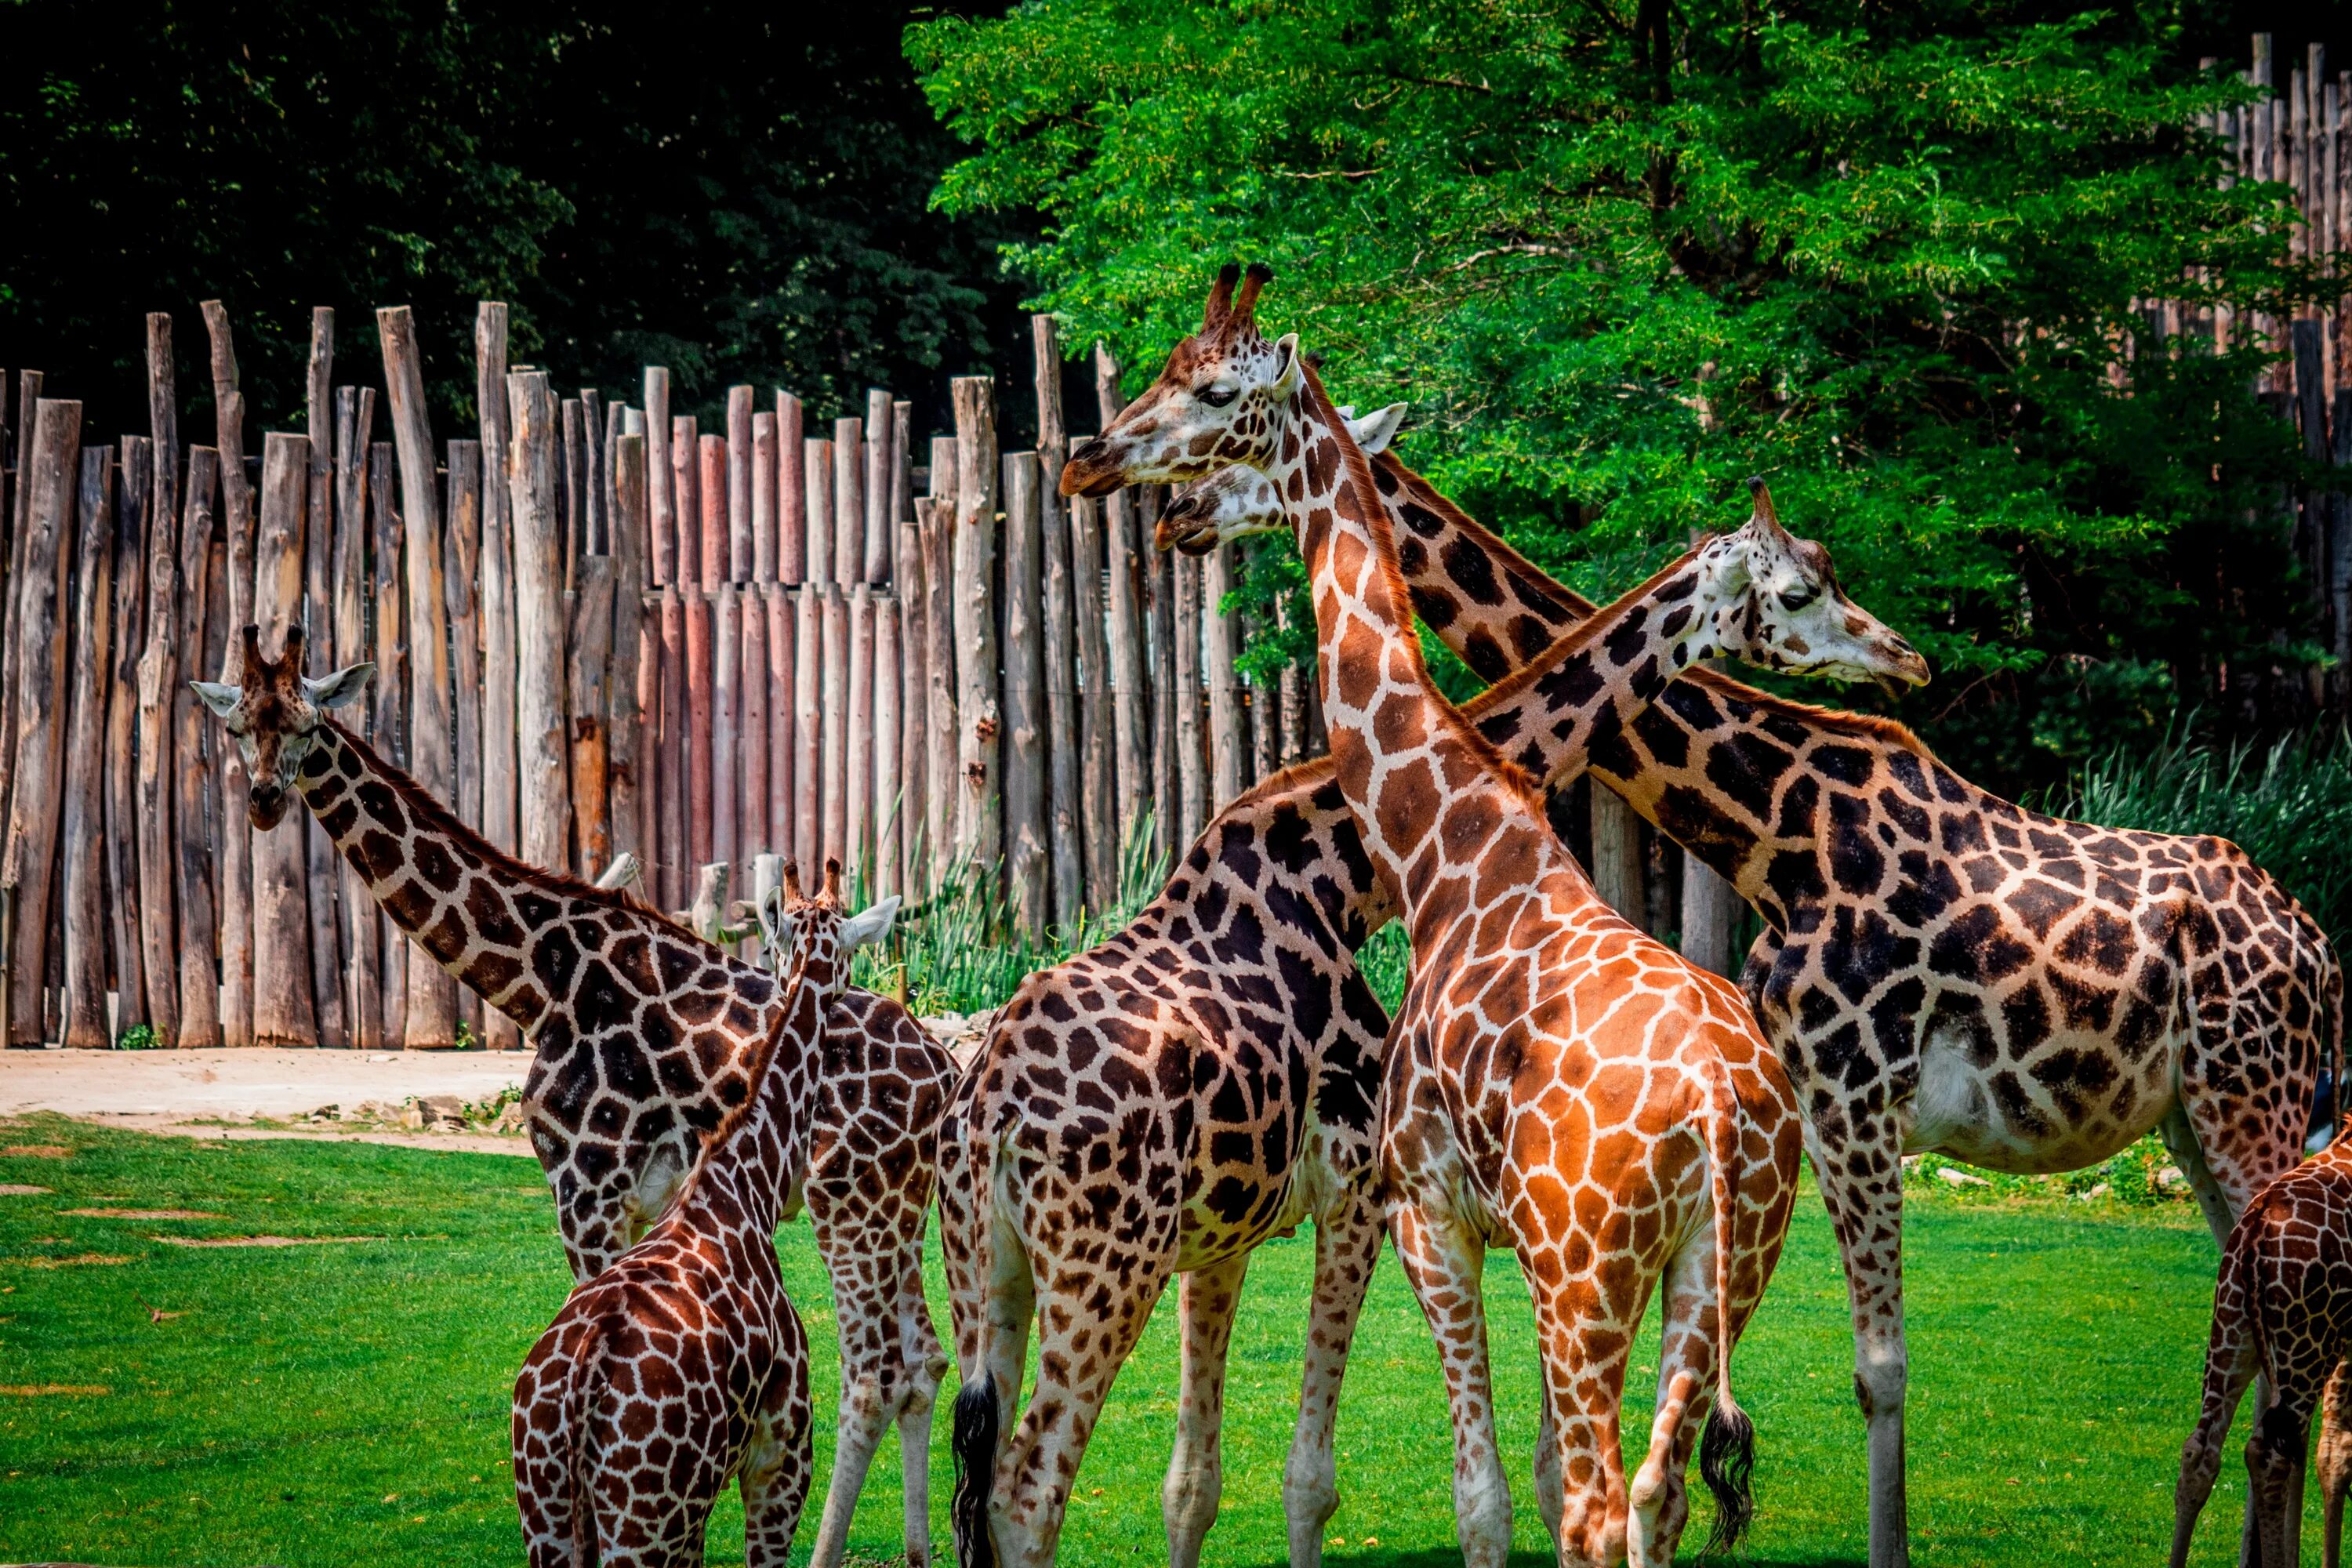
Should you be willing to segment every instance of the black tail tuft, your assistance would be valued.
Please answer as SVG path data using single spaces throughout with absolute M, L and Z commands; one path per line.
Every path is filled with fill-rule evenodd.
M 1751 1419 L 1738 1407 L 1719 1404 L 1708 1415 L 1701 1438 L 1699 1458 L 1702 1479 L 1716 1501 L 1716 1516 L 1706 1549 L 1711 1554 L 1734 1551 L 1753 1520 L 1755 1509 L 1751 1488 L 1755 1434 Z
M 2284 1401 L 2276 1401 L 2264 1410 L 2256 1426 L 2264 1442 L 2284 1455 L 2299 1457 L 2305 1453 L 2308 1447 L 2307 1425 Z
M 962 1388 L 953 1405 L 951 1449 L 956 1477 L 950 1507 L 950 1520 L 961 1568 L 996 1568 L 993 1545 L 989 1525 L 989 1510 L 1000 1424 L 998 1404 L 992 1378 L 983 1374 L 980 1380 Z

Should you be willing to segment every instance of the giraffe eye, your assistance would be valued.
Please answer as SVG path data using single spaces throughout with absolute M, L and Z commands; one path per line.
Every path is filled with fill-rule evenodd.
M 1793 612 L 1803 608 L 1813 602 L 1819 595 L 1819 589 L 1810 584 L 1800 584 L 1779 594 L 1779 599 L 1784 608 Z
M 1200 401 L 1213 407 L 1222 408 L 1230 405 L 1238 396 L 1238 387 L 1216 384 L 1201 390 L 1197 395 Z

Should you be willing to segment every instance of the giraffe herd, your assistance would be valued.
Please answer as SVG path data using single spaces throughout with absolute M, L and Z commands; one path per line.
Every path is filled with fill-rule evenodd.
M 1315 1568 L 1339 1494 L 1333 1437 L 1350 1339 L 1385 1237 L 1438 1347 L 1454 1430 L 1456 1531 L 1471 1568 L 1503 1568 L 1512 1535 L 1480 1296 L 1486 1253 L 1509 1248 L 1532 1293 L 1543 1383 L 1532 1489 L 1562 1564 L 1673 1562 L 1690 1512 L 1684 1478 L 1696 1454 L 1724 1547 L 1749 1522 L 1756 1430 L 1732 1396 L 1734 1348 L 1770 1280 L 1809 1156 L 1845 1265 L 1867 1447 L 1873 1568 L 1905 1563 L 1902 1159 L 1926 1150 L 2019 1173 L 2078 1169 L 2158 1130 L 2226 1248 L 2201 1419 L 2183 1455 L 2174 1562 L 2181 1562 L 2240 1394 L 2257 1387 L 2248 1556 L 2293 1563 L 2307 1428 L 2317 1420 L 2330 1563 L 2352 1462 L 2343 1361 L 2352 1326 L 2352 1168 L 2336 1151 L 2297 1169 L 2315 1086 L 2341 1051 L 2341 973 L 2322 933 L 2277 884 L 2227 842 L 2102 829 L 2032 814 L 1958 778 L 1900 725 L 1786 701 L 1700 666 L 1723 657 L 1788 673 L 1923 683 L 1918 654 L 1843 595 L 1826 552 L 1784 530 L 1760 482 L 1750 515 L 1603 609 L 1568 593 L 1388 451 L 1402 406 L 1347 419 L 1293 334 L 1270 342 L 1254 319 L 1266 272 L 1227 268 L 1157 382 L 1066 463 L 1066 493 L 1190 484 L 1160 517 L 1161 549 L 1286 528 L 1310 569 L 1329 754 L 1267 778 L 1221 812 L 1124 932 L 1023 983 L 961 1070 L 900 1005 L 847 985 L 849 949 L 887 933 L 897 906 L 845 915 L 835 879 L 761 911 L 770 967 L 740 962 L 629 897 L 504 856 L 331 718 L 371 672 L 305 678 L 299 627 L 274 661 L 246 629 L 241 685 L 196 685 L 247 755 L 257 828 L 302 801 L 395 923 L 531 1040 L 525 1108 L 577 1289 L 524 1364 L 514 1393 L 514 1484 L 533 1564 L 698 1563 L 711 1502 L 730 1477 L 743 1491 L 750 1563 L 784 1563 L 813 1476 L 807 1340 L 781 1285 L 772 1232 L 804 1205 L 832 1279 L 844 1371 L 835 1458 L 813 1564 L 836 1568 L 872 1455 L 899 1427 L 908 1559 L 929 1562 L 930 1412 L 947 1365 L 922 1293 L 921 1236 L 936 1195 L 958 1371 L 950 1520 L 962 1568 L 1051 1563 L 1084 1451 L 1117 1374 L 1171 1279 L 1178 1280 L 1181 1387 L 1161 1511 L 1171 1563 L 1195 1568 L 1219 1506 L 1225 1353 L 1252 1250 L 1311 1219 L 1317 1234 L 1299 1410 L 1282 1489 L 1293 1568 Z M 1547 824 L 1546 798 L 1588 773 L 1737 889 L 1765 925 L 1737 985 L 1696 968 L 1606 907 Z M 1662 1305 L 1655 1415 L 1629 1480 L 1618 1418 L 1637 1331 L 1654 1296 Z M 1392 1019 L 1357 969 L 1356 952 L 1391 919 L 1411 937 L 1412 975 Z M 1492 685 L 1457 710 L 1423 669 L 1415 617 Z

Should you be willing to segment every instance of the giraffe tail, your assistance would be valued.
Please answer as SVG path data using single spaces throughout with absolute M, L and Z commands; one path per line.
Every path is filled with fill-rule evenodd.
M 1706 1126 L 1709 1158 L 1717 1306 L 1717 1392 L 1699 1445 L 1700 1475 L 1717 1504 L 1707 1551 L 1722 1554 L 1735 1549 L 1756 1512 L 1751 1486 L 1755 1434 L 1752 1421 L 1733 1398 L 1729 1366 L 1734 1344 L 1733 1281 L 1743 1123 L 1741 1110 L 1727 1068 L 1719 1057 L 1710 1056 L 1707 1075 L 1709 1105 Z

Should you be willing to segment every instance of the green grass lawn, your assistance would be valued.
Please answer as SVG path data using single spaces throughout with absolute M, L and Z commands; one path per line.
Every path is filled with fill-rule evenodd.
M 0 1145 L 63 1145 L 69 1155 L 0 1155 L 0 1182 L 54 1189 L 0 1198 L 0 1561 L 58 1558 L 108 1563 L 436 1563 L 520 1560 L 505 1455 L 511 1374 L 567 1289 L 546 1192 L 530 1159 L 342 1144 L 153 1139 L 42 1117 L 0 1129 Z M 2194 1412 L 2215 1249 L 2184 1204 L 2156 1210 L 1937 1194 L 1922 1195 L 1910 1216 L 1910 1453 L 1914 1546 L 1923 1564 L 2144 1563 L 2162 1556 L 2178 1448 Z M 1808 1197 L 1766 1304 L 1736 1361 L 1736 1388 L 1759 1427 L 1758 1564 L 1859 1563 L 1866 1546 L 1864 1459 L 1842 1285 L 1819 1203 Z M 1450 1505 L 1450 1442 L 1435 1360 L 1400 1271 L 1384 1261 L 1362 1323 L 1340 1421 L 1339 1564 L 1458 1563 Z M 1207 1550 L 1217 1563 L 1276 1564 L 1285 1555 L 1280 1496 L 1312 1242 L 1306 1235 L 1260 1253 L 1233 1353 L 1223 1510 Z M 1173 1292 L 1122 1378 L 1083 1470 L 1064 1546 L 1070 1563 L 1163 1560 L 1158 1494 L 1174 1404 Z M 1524 1294 L 1506 1256 L 1490 1268 L 1501 1399 L 1528 1563 L 1548 1547 L 1526 1481 L 1536 1377 Z M 812 1541 L 835 1408 L 829 1300 L 805 1226 L 784 1234 L 785 1276 L 817 1346 L 820 1477 L 800 1540 Z M 877 1560 L 898 1550 L 896 1457 L 887 1451 L 870 1480 L 852 1548 Z M 2199 1563 L 2232 1561 L 2243 1474 L 2232 1458 L 2200 1535 Z M 373 1237 L 299 1247 L 184 1247 L 158 1238 L 262 1235 Z M 730 1497 L 713 1523 L 712 1559 L 740 1562 L 740 1516 Z M 198 1210 L 219 1218 L 135 1219 L 65 1214 L 104 1207 Z M 933 1504 L 942 1552 L 948 1466 L 943 1396 Z

